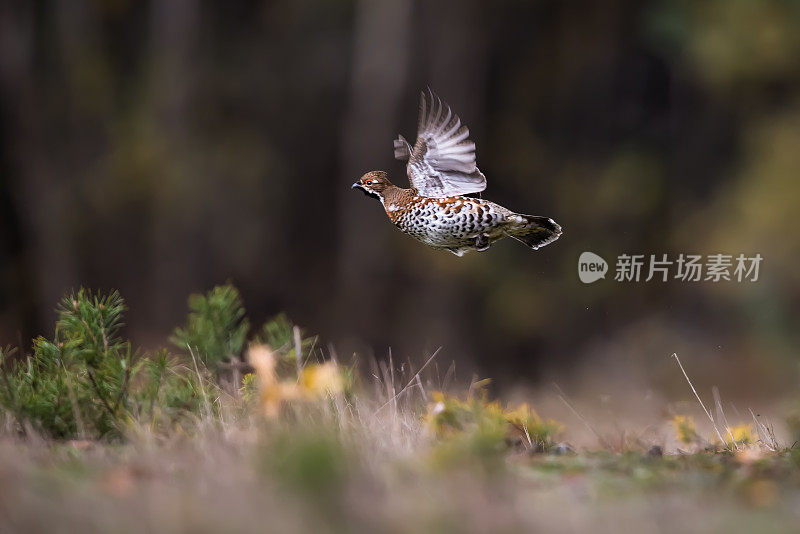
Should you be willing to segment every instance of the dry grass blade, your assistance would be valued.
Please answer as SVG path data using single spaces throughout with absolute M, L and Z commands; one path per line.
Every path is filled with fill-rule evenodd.
M 556 383 L 553 383 L 553 386 L 556 390 L 558 397 L 573 414 L 594 434 L 601 446 L 608 448 L 611 448 L 610 444 L 601 436 L 585 417 L 581 415 L 567 398 L 566 395 Z
M 298 382 L 302 373 L 303 366 L 302 343 L 300 328 L 296 324 L 293 328 L 293 336 L 295 348 L 295 352 L 297 371 Z
M 759 438 L 760 443 L 771 452 L 775 452 L 780 448 L 775 437 L 774 430 L 771 426 L 768 426 L 760 422 L 752 409 L 748 409 L 753 419 Z
M 195 370 L 203 397 L 204 401 L 204 406 L 206 410 L 206 413 L 209 417 L 211 414 L 211 409 L 209 401 L 205 390 L 204 383 L 203 379 L 200 373 L 196 357 L 193 350 L 189 344 L 186 345 L 191 355 Z
M 415 381 L 420 380 L 419 375 L 433 360 L 438 354 L 443 347 L 439 347 L 434 352 L 415 374 L 412 378 L 401 391 L 396 393 L 376 410 L 376 414 L 391 403 L 396 402 L 397 398 L 413 385 Z M 421 382 L 419 387 L 422 389 Z M 392 374 L 392 380 L 393 378 L 393 372 Z M 423 397 L 424 395 L 424 389 L 423 391 Z
M 710 421 L 721 443 L 726 443 L 720 432 L 714 419 L 714 418 L 703 402 L 692 383 L 688 376 L 677 355 L 677 353 L 673 353 L 671 357 L 674 357 L 689 385 L 691 389 Z
M 731 430 L 731 427 L 724 413 L 718 388 L 716 386 L 712 386 L 712 394 L 714 398 L 716 410 L 717 420 L 721 422 L 726 429 L 727 432 L 735 449 L 739 450 L 738 444 Z

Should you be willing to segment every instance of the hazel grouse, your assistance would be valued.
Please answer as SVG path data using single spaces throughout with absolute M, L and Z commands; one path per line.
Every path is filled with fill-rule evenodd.
M 372 171 L 365 174 L 352 186 L 380 200 L 391 222 L 403 232 L 434 248 L 447 250 L 458 256 L 470 251 L 485 251 L 493 243 L 506 237 L 515 239 L 535 250 L 555 241 L 561 234 L 561 227 L 548 217 L 519 214 L 490 201 L 463 195 L 481 192 L 486 188 L 486 178 L 476 167 L 475 144 L 469 140 L 469 130 L 442 100 L 429 90 L 421 95 L 417 138 L 413 148 L 401 135 L 394 141 L 395 159 L 408 160 L 407 173 L 412 188 L 405 189 L 392 184 L 384 171 Z

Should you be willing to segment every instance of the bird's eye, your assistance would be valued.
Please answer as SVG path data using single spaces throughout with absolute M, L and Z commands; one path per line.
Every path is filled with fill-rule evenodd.
M 375 183 L 374 180 L 370 179 L 369 179 L 365 181 L 366 186 L 367 185 L 371 185 Z

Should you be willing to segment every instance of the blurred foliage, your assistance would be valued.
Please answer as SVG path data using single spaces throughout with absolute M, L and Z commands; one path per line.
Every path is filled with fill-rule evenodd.
M 250 327 L 240 295 L 236 288 L 229 284 L 215 287 L 204 295 L 196 294 L 190 295 L 188 304 L 190 310 L 185 328 L 177 328 L 170 339 L 175 346 L 193 351 L 197 351 L 197 355 L 206 366 L 215 371 L 220 363 L 238 359 L 244 347 Z
M 140 383 L 133 391 L 134 403 L 133 412 L 136 419 L 148 422 L 150 428 L 157 433 L 164 433 L 172 427 L 208 408 L 204 403 L 205 389 L 214 392 L 219 388 L 205 375 L 197 375 L 195 370 L 188 366 L 188 362 L 162 349 L 142 360 Z
M 266 321 L 260 331 L 255 337 L 254 342 L 266 344 L 274 350 L 281 354 L 284 359 L 288 361 L 297 359 L 296 351 L 297 347 L 295 342 L 294 333 L 295 326 L 283 312 Z M 300 343 L 301 359 L 310 353 L 316 343 L 317 337 L 306 337 L 300 332 Z
M 800 441 L 800 407 L 795 406 L 787 417 L 786 423 L 788 428 L 790 432 L 790 438 L 793 442 L 792 447 L 795 448 Z
M 279 362 L 286 361 L 286 355 L 275 351 L 265 345 L 253 345 L 248 351 L 248 361 L 256 371 L 256 376 L 258 387 L 258 407 L 267 419 L 274 419 L 279 416 L 284 405 L 292 402 L 313 401 L 353 394 L 353 370 L 332 360 L 322 363 L 308 363 L 291 367 L 283 366 L 283 369 L 292 369 L 288 373 L 280 370 Z
M 129 408 L 130 379 L 135 357 L 128 342 L 118 336 L 125 305 L 117 292 L 104 296 L 82 289 L 76 293 L 66 296 L 59 305 L 55 337 L 52 341 L 42 337 L 34 339 L 32 355 L 11 363 L 11 369 L 5 375 L 6 385 L 0 401 L 14 416 L 21 429 L 28 423 L 36 430 L 57 438 L 91 435 L 104 436 L 116 430 L 124 414 Z
M 243 400 L 246 404 L 253 404 L 256 398 L 258 391 L 258 379 L 255 373 L 246 373 L 242 379 L 242 385 L 239 392 Z
M 313 499 L 315 504 L 326 503 L 341 497 L 340 490 L 344 483 L 348 470 L 348 456 L 341 443 L 334 434 L 328 434 L 326 429 L 319 428 L 313 431 L 282 432 L 272 442 L 263 455 L 265 466 L 270 474 L 276 476 L 278 480 L 293 490 Z
M 677 441 L 684 445 L 693 445 L 698 451 L 711 446 L 710 450 L 722 450 L 732 452 L 746 451 L 751 446 L 761 442 L 761 438 L 751 423 L 741 423 L 731 426 L 723 427 L 715 430 L 718 434 L 706 439 L 698 433 L 694 419 L 690 416 L 675 415 L 670 422 L 675 432 Z M 777 449 L 773 428 L 764 426 L 765 433 L 761 447 Z
M 734 444 L 747 446 L 755 443 L 757 438 L 753 428 L 751 424 L 742 423 L 726 429 L 727 432 Z
M 32 354 L 11 360 L 9 350 L 2 353 L 4 387 L 0 389 L 0 404 L 11 414 L 20 432 L 30 428 L 47 436 L 60 439 L 79 438 L 119 438 L 123 433 L 126 424 L 132 417 L 150 419 L 154 428 L 167 428 L 188 413 L 199 410 L 198 379 L 187 367 L 180 365 L 164 351 L 142 357 L 133 351 L 130 342 L 119 337 L 125 305 L 117 291 L 104 295 L 81 289 L 64 298 L 59 306 L 55 337 L 52 341 L 40 336 L 34 340 Z
M 790 0 L 718 0 L 697 3 L 689 0 L 661 1 L 650 15 L 650 29 L 654 38 L 670 51 L 686 57 L 698 75 L 714 90 L 724 92 L 728 96 L 740 96 L 744 93 L 757 90 L 797 72 L 797 59 L 800 55 L 800 5 Z
M 464 400 L 441 392 L 434 392 L 433 403 L 429 404 L 425 418 L 430 428 L 439 441 L 434 456 L 436 462 L 445 465 L 464 462 L 464 458 L 478 458 L 488 467 L 497 468 L 509 450 L 527 450 L 533 452 L 548 451 L 553 444 L 553 440 L 564 428 L 555 420 L 544 420 L 525 403 L 515 408 L 504 409 L 498 401 L 489 401 L 483 387 L 485 380 L 472 385 L 468 399 Z
M 186 328 L 177 328 L 171 340 L 176 344 L 198 348 L 199 362 L 191 352 L 176 357 L 163 349 L 142 356 L 131 349 L 131 343 L 119 336 L 125 305 L 117 291 L 104 295 L 83 289 L 64 298 L 59 306 L 55 339 L 40 337 L 34 340 L 32 353 L 21 358 L 11 346 L 0 351 L 3 386 L 0 390 L 0 404 L 11 416 L 17 429 L 24 432 L 29 428 L 53 438 L 121 438 L 131 420 L 145 422 L 152 431 L 166 432 L 191 416 L 216 411 L 226 384 L 219 377 L 219 363 L 241 358 L 249 326 L 238 290 L 230 284 L 215 287 L 204 295 L 192 295 Z M 277 415 L 283 403 L 290 401 L 303 402 L 353 394 L 354 371 L 333 361 L 323 363 L 306 361 L 315 340 L 299 338 L 300 345 L 307 350 L 299 362 L 286 345 L 274 352 L 265 345 L 255 345 L 250 351 L 250 360 L 258 374 L 245 374 L 240 382 L 232 384 L 231 392 L 241 394 L 243 408 L 256 406 L 269 415 Z M 287 332 L 292 338 L 295 327 L 282 315 L 264 325 L 263 330 L 276 343 Z
M 491 465 L 501 461 L 508 449 L 507 434 L 510 428 L 498 403 L 489 403 L 474 398 L 464 402 L 437 392 L 434 396 L 434 404 L 429 406 L 427 417 L 428 422 L 434 432 L 441 440 L 440 446 L 437 451 L 437 461 L 454 462 L 461 462 L 466 458 L 474 457 Z
M 696 443 L 699 439 L 694 420 L 691 416 L 687 416 L 675 415 L 671 422 L 675 430 L 678 441 L 686 445 Z
M 243 368 L 244 351 L 250 330 L 250 323 L 237 288 L 229 283 L 221 286 L 216 286 L 204 294 L 192 294 L 189 299 L 189 311 L 185 327 L 175 329 L 170 339 L 173 344 L 199 359 L 204 365 L 218 376 L 222 374 L 230 375 L 232 369 Z M 264 345 L 277 354 L 275 361 L 280 372 L 291 372 L 303 366 L 303 362 L 310 356 L 316 342 L 316 337 L 305 337 L 300 329 L 293 324 L 285 314 L 281 313 L 266 321 L 250 341 L 255 345 Z M 300 348 L 300 362 L 296 361 L 297 342 Z M 238 389 L 242 384 L 234 384 Z M 295 328 L 298 336 L 295 340 Z

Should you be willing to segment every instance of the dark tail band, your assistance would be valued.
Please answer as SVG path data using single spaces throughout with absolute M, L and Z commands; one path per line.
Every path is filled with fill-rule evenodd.
M 528 223 L 525 228 L 510 236 L 523 243 L 534 250 L 541 248 L 558 239 L 562 232 L 561 227 L 550 218 L 541 216 L 521 215 Z

